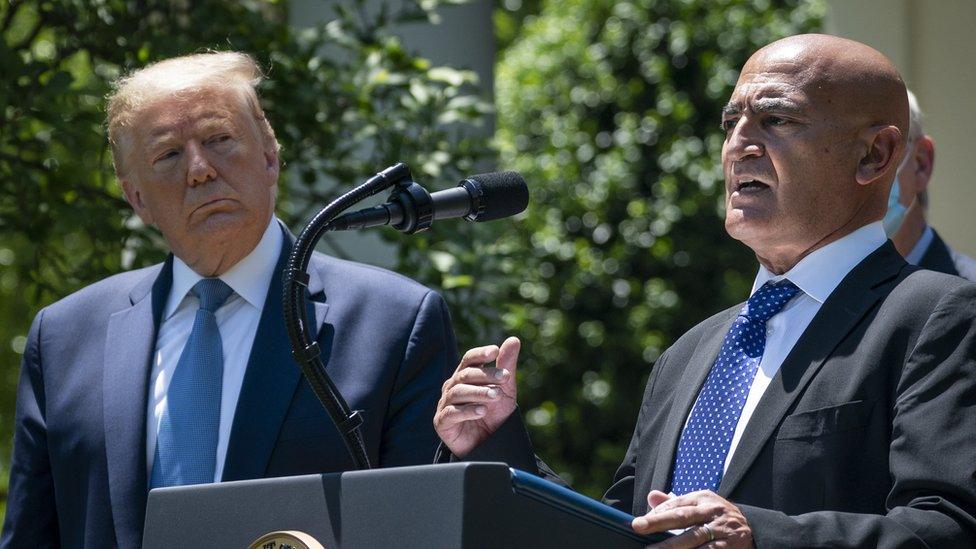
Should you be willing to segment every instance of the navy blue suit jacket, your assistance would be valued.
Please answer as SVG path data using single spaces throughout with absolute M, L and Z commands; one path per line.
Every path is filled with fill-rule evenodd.
M 19 385 L 8 506 L 0 547 L 138 547 L 141 543 L 147 495 L 146 433 L 147 394 L 156 333 L 172 280 L 171 258 L 164 264 L 116 275 L 86 288 L 40 311 L 30 329 Z M 352 408 L 364 411 L 363 432 L 371 462 L 385 467 L 429 463 L 438 441 L 431 422 L 442 384 L 458 362 L 457 350 L 446 304 L 438 294 L 410 280 L 384 270 L 314 254 L 309 269 L 310 316 L 328 372 Z M 292 244 L 286 239 L 260 321 L 235 413 L 222 480 L 234 480 L 348 470 L 354 467 L 341 438 L 294 362 L 284 326 L 281 301 L 281 270 Z

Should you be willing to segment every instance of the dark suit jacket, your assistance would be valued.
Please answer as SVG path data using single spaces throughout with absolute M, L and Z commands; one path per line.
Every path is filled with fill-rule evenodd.
M 9 498 L 1 547 L 65 546 L 70 547 L 140 547 L 147 496 L 146 425 L 148 383 L 156 332 L 172 279 L 171 259 L 164 264 L 114 276 L 86 288 L 40 311 L 31 327 L 19 385 Z M 383 270 L 315 254 L 309 266 L 310 314 L 328 372 L 352 408 L 364 411 L 363 433 L 372 464 L 384 467 L 428 463 L 437 440 L 431 423 L 441 385 L 459 361 L 447 308 L 439 295 L 407 279 Z M 287 237 L 259 324 L 235 414 L 222 479 L 231 480 L 338 471 L 354 468 L 341 438 L 293 361 L 283 322 L 280 273 L 292 245 Z
M 888 242 L 859 264 L 828 298 L 776 374 L 752 416 L 717 492 L 740 507 L 752 528 L 757 547 L 974 547 L 976 541 L 976 286 L 958 278 L 908 266 Z M 685 420 L 722 345 L 723 338 L 741 308 L 741 304 L 713 316 L 689 331 L 661 356 L 649 379 L 631 444 L 604 501 L 636 515 L 647 513 L 646 495 L 653 489 L 668 491 L 677 444 Z M 516 414 L 468 458 L 480 460 L 504 459 L 516 466 L 551 474 L 543 464 L 537 464 Z
M 948 247 L 938 234 L 933 231 L 933 238 L 918 264 L 920 268 L 927 269 L 939 272 L 955 275 L 959 274 L 954 264 L 950 251 Z
M 933 239 L 917 265 L 921 268 L 959 276 L 976 282 L 976 260 L 970 257 L 953 250 L 945 243 L 938 233 L 933 230 Z

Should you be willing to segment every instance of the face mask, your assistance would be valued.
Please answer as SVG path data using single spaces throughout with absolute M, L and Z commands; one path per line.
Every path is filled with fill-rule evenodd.
M 887 212 L 883 219 L 883 224 L 886 235 L 890 237 L 898 230 L 906 214 L 907 208 L 899 202 L 900 194 L 898 176 L 894 180 L 889 196 Z
M 907 164 L 909 156 L 907 153 L 896 170 L 896 176 L 893 182 L 889 196 L 887 213 L 883 219 L 883 226 L 886 234 L 889 238 L 898 230 L 902 222 L 907 211 L 907 207 L 903 205 L 899 202 L 900 196 L 900 189 L 899 180 L 901 171 Z M 912 142 L 910 139 L 909 144 L 909 150 L 911 150 Z

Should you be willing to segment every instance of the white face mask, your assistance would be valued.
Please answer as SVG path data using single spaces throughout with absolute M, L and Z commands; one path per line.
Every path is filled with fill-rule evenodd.
M 890 237 L 895 234 L 901 225 L 908 208 L 899 202 L 900 196 L 900 186 L 899 182 L 901 171 L 907 164 L 913 141 L 910 140 L 908 144 L 909 149 L 896 171 L 896 176 L 892 184 L 891 190 L 889 195 L 887 212 L 882 221 L 886 235 Z

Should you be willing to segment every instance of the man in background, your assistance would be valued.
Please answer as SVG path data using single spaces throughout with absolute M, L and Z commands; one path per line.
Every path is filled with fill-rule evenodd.
M 976 281 L 976 260 L 950 248 L 927 222 L 928 186 L 934 169 L 935 149 L 933 139 L 924 133 L 921 112 L 915 95 L 909 90 L 910 122 L 907 151 L 898 171 L 889 197 L 888 210 L 884 219 L 884 229 L 899 251 L 909 263 L 925 269 L 961 276 L 971 281 Z
M 143 221 L 158 228 L 172 252 L 164 263 L 102 280 L 43 309 L 31 325 L 20 377 L 7 511 L 0 547 L 140 547 L 148 490 L 158 487 L 346 470 L 354 466 L 341 437 L 292 359 L 282 313 L 282 271 L 295 239 L 273 215 L 279 174 L 278 141 L 257 99 L 256 88 L 262 76 L 255 62 L 245 54 L 227 52 L 192 55 L 159 62 L 119 80 L 108 103 L 108 128 L 115 169 L 126 198 Z M 456 360 L 456 346 L 446 306 L 439 295 L 405 278 L 383 270 L 314 254 L 308 267 L 309 331 L 321 348 L 321 360 L 352 409 L 364 411 L 362 430 L 370 462 L 381 467 L 428 463 L 437 441 L 430 422 L 441 385 Z

